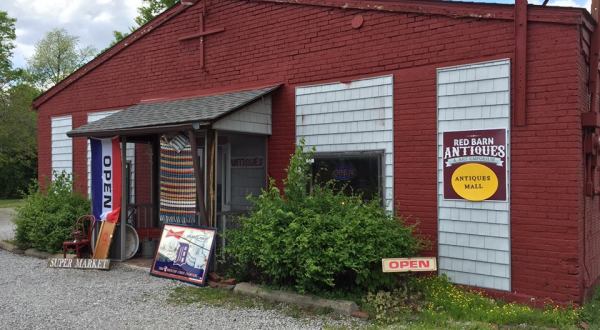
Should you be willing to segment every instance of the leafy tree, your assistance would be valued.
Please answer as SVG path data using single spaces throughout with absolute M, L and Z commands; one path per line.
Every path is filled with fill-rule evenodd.
M 4 92 L 7 84 L 11 81 L 14 76 L 14 72 L 12 69 L 11 56 L 12 58 L 12 52 L 15 46 L 14 43 L 16 37 L 15 30 L 15 19 L 8 16 L 7 12 L 0 11 L 0 94 L 5 94 Z M 4 102 L 4 97 L 1 98 Z
M 135 21 L 139 27 L 145 24 L 164 11 L 179 2 L 179 0 L 143 0 L 143 4 L 138 10 L 138 15 L 135 19 Z
M 120 41 L 126 37 L 138 28 L 142 26 L 167 9 L 179 2 L 179 0 L 143 0 L 141 7 L 137 8 L 138 16 L 134 19 L 137 26 L 130 27 L 130 31 L 128 32 L 113 31 L 114 39 L 110 46 L 112 46 Z
M 87 46 L 79 49 L 79 38 L 71 35 L 64 29 L 54 29 L 46 34 L 44 38 L 36 44 L 34 56 L 28 60 L 29 67 L 28 70 L 39 88 L 45 88 L 53 86 L 65 78 L 89 60 L 97 53 L 93 47 Z
M 0 183 L 0 198 L 18 197 L 20 191 L 25 190 L 31 181 L 36 175 L 37 162 L 36 143 L 36 124 L 35 115 L 30 109 L 31 101 L 39 92 L 24 82 L 23 70 L 13 70 L 11 59 L 13 53 L 15 37 L 15 19 L 10 17 L 6 12 L 0 10 Z
M 37 166 L 36 115 L 30 108 L 32 100 L 40 93 L 37 89 L 25 83 L 19 83 L 5 91 L 5 101 L 0 106 L 0 182 L 0 198 L 19 197 L 21 192 L 25 191 L 31 181 L 35 179 Z

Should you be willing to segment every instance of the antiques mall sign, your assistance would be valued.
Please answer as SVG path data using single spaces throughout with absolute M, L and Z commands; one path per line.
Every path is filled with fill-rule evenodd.
M 482 201 L 486 200 L 503 201 L 507 200 L 506 164 L 507 150 L 505 129 L 492 129 L 490 130 L 482 130 L 447 132 L 443 132 L 443 167 L 444 199 L 462 199 L 472 201 Z

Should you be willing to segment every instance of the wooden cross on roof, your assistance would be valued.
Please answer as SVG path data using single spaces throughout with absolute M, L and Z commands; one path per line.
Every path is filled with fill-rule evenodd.
M 199 27 L 200 25 L 200 32 L 179 38 L 181 42 L 193 39 L 199 38 L 200 42 L 200 67 L 203 68 L 205 67 L 205 54 L 204 45 L 205 37 L 218 33 L 222 32 L 225 30 L 223 27 L 219 28 L 214 28 L 205 30 L 204 24 L 205 12 L 202 12 L 200 18 Z

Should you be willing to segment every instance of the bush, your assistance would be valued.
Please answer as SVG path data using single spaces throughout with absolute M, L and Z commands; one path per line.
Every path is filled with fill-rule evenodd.
M 582 310 L 582 317 L 583 321 L 587 322 L 590 329 L 600 329 L 600 285 L 596 289 L 595 293 L 591 300 L 586 304 L 584 306 Z
M 305 152 L 302 142 L 291 159 L 284 182 L 284 197 L 273 181 L 257 198 L 251 198 L 254 206 L 249 216 L 241 219 L 241 227 L 228 234 L 227 254 L 238 278 L 256 280 L 275 285 L 292 286 L 301 292 L 315 292 L 342 289 L 372 290 L 393 287 L 396 277 L 381 272 L 381 259 L 385 257 L 404 257 L 413 256 L 420 250 L 421 242 L 413 236 L 413 229 L 403 224 L 402 220 L 387 213 L 376 200 L 366 202 L 359 196 L 348 196 L 334 190 L 331 184 L 313 187 L 310 191 L 312 152 Z
M 18 208 L 15 221 L 16 227 L 16 242 L 22 248 L 32 247 L 42 251 L 55 252 L 61 250 L 62 242 L 69 239 L 72 228 L 77 218 L 90 212 L 90 201 L 82 195 L 73 192 L 71 176 L 63 172 L 59 174 L 55 173 L 54 178 L 49 184 L 45 192 L 41 191 L 37 185 L 32 186 L 29 193 L 26 197 L 23 205 Z

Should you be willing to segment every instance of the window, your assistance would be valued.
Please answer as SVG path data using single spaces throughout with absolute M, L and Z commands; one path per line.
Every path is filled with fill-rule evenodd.
M 383 170 L 382 163 L 383 152 L 363 152 L 365 153 L 320 154 L 316 154 L 314 158 L 313 169 L 313 177 L 315 182 L 322 183 L 333 181 L 335 189 L 342 190 L 348 194 L 362 194 L 365 200 L 371 200 L 375 198 L 382 198 L 383 194 L 382 187 Z

